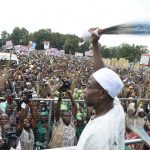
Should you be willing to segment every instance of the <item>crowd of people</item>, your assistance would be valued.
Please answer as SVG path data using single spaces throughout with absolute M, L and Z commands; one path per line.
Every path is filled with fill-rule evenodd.
M 73 146 L 77 144 L 80 136 L 85 126 L 89 121 L 92 115 L 96 113 L 93 107 L 87 107 L 83 100 L 84 98 L 84 90 L 92 73 L 94 72 L 93 64 L 93 57 L 79 57 L 71 55 L 57 56 L 48 56 L 42 51 L 35 51 L 28 56 L 18 55 L 19 61 L 19 65 L 14 64 L 1 64 L 0 73 L 0 95 L 1 99 L 0 106 L 0 136 L 1 134 L 0 143 L 1 149 L 10 149 L 10 147 L 15 148 L 20 145 L 23 150 L 32 150 L 36 147 L 45 148 L 51 148 Z M 118 97 L 121 98 L 128 98 L 128 100 L 122 100 L 120 101 L 124 109 L 126 116 L 126 128 L 125 139 L 129 139 L 140 138 L 136 134 L 131 131 L 128 125 L 140 124 L 147 132 L 150 131 L 150 104 L 148 100 L 146 102 L 140 99 L 150 99 L 150 72 L 148 68 L 141 67 L 139 70 L 134 70 L 133 66 L 127 69 L 123 68 L 115 68 L 115 72 L 120 76 L 124 84 L 124 88 Z M 125 148 L 135 150 L 141 150 L 142 144 L 133 144 Z M 37 101 L 31 100 L 31 94 L 33 98 L 42 98 L 45 100 Z M 69 88 L 65 87 L 66 89 L 60 89 L 65 83 L 69 83 Z M 49 99 L 53 99 L 52 107 L 50 107 L 50 103 Z M 64 101 L 61 99 L 70 99 L 70 101 Z M 110 65 L 109 68 L 114 69 Z M 51 110 L 52 114 L 49 114 L 51 108 Z

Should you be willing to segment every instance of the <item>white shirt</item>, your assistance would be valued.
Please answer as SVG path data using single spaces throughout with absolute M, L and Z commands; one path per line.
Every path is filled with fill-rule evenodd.
M 105 115 L 101 116 L 89 121 L 89 122 L 86 126 L 81 135 L 79 141 L 75 150 L 124 150 L 125 146 L 124 136 L 125 130 L 125 115 L 122 107 L 118 100 L 115 100 L 114 103 L 114 107 L 108 112 Z
M 76 145 L 75 144 L 75 135 L 76 131 L 74 126 L 70 125 L 66 126 L 65 124 L 64 126 L 64 133 L 62 147 L 67 147 Z

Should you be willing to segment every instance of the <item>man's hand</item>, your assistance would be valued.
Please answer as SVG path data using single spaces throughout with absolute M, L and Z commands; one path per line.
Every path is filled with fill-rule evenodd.
M 37 104 L 32 103 L 32 110 L 38 110 L 38 104 L 36 103 Z
M 100 49 L 98 43 L 98 41 L 100 37 L 101 33 L 101 29 L 100 29 L 96 27 L 97 28 L 91 28 L 90 27 L 89 32 L 91 32 L 92 36 L 91 40 L 93 48 L 94 54 L 93 55 L 94 59 L 93 68 L 94 66 L 94 71 L 96 71 L 100 69 L 105 67 L 101 54 Z
M 92 35 L 92 39 L 91 40 L 92 44 L 97 44 L 100 37 L 100 33 L 99 35 L 100 31 L 101 30 L 97 27 L 93 28 L 90 28 L 89 31 Z
M 59 100 L 62 100 L 62 91 L 60 91 L 59 94 Z
M 69 97 L 72 97 L 72 91 L 71 90 L 67 90 L 67 93 Z
M 0 145 L 3 145 L 5 143 L 3 139 L 0 139 Z
M 28 104 L 32 109 L 33 110 L 38 110 L 39 104 L 31 102 L 30 100 Z

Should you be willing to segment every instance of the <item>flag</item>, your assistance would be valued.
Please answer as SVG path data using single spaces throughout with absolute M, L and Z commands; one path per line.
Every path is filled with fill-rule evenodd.
M 32 50 L 35 50 L 36 44 L 36 42 L 32 42 Z

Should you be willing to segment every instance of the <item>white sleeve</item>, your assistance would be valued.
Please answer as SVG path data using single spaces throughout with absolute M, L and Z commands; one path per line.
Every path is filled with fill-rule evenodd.
M 109 150 L 109 145 L 108 134 L 104 132 L 106 131 L 104 130 L 95 130 L 92 134 L 88 134 L 87 132 L 87 136 L 85 140 L 84 138 L 82 142 L 82 139 L 80 140 L 78 144 L 76 149 L 74 150 L 82 150 L 80 149 L 85 150 Z

